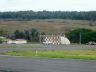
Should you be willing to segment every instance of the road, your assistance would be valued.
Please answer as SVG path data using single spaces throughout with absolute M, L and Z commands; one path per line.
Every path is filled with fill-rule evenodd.
M 58 59 L 44 58 L 35 58 L 21 57 L 7 56 L 0 56 L 0 72 L 96 72 L 96 61 L 94 60 L 81 60 L 67 59 Z
M 0 52 L 9 51 L 23 51 L 36 50 L 93 50 L 91 49 L 96 50 L 96 45 L 42 45 L 41 47 L 35 48 L 0 48 Z M 29 45 L 29 44 L 28 43 L 28 45 Z

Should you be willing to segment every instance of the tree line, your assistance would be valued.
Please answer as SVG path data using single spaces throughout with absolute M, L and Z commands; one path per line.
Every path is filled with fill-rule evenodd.
M 19 30 L 14 31 L 14 33 L 10 35 L 11 34 L 7 34 L 9 33 L 5 30 L 2 30 L 1 28 L 0 32 L 0 36 L 6 37 L 11 39 L 15 39 L 13 40 L 18 39 L 25 39 L 29 42 L 40 42 L 40 35 L 46 35 L 46 33 L 42 32 L 40 32 L 40 31 L 36 29 L 24 30 L 23 31 Z M 71 42 L 72 43 L 80 43 L 80 36 L 81 38 L 81 43 L 84 44 L 85 44 L 92 41 L 95 42 L 96 42 L 96 31 L 90 30 L 91 29 L 79 28 L 81 29 L 76 29 L 66 32 L 65 35 Z M 1 43 L 1 39 L 0 41 Z
M 37 29 L 23 30 L 24 31 L 18 30 L 14 31 L 14 33 L 12 34 L 8 34 L 8 32 L 6 30 L 2 29 L 0 31 L 0 37 L 5 37 L 13 40 L 18 39 L 24 39 L 28 41 L 29 42 L 39 42 L 39 40 L 40 36 L 39 38 L 40 34 L 39 31 Z M 0 41 L 1 41 L 1 40 L 0 39 Z
M 80 38 L 81 40 L 82 45 L 83 44 L 93 41 L 91 42 L 96 42 L 96 31 L 90 30 L 91 29 L 79 28 L 81 29 L 77 29 L 67 32 L 66 35 L 71 42 L 72 43 L 80 43 Z
M 12 37 L 11 35 L 11 39 L 25 39 L 30 42 L 39 42 L 40 34 L 38 30 L 36 29 L 32 29 L 28 30 L 23 30 L 25 31 L 16 30 L 13 35 Z
M 39 19 L 54 19 L 52 18 L 57 19 L 67 19 L 80 20 L 92 20 L 92 21 L 96 20 L 96 11 L 89 11 L 83 12 L 85 11 L 80 12 L 74 11 L 37 11 L 39 12 L 31 11 L 19 11 L 15 12 L 0 12 L 0 19 L 8 19 L 21 20 L 26 20 Z

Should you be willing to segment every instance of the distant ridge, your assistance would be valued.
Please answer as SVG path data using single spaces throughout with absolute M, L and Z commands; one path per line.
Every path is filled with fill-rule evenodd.
M 96 11 L 80 11 L 82 12 L 74 11 L 39 11 L 37 12 L 33 11 L 29 10 L 31 11 L 18 11 L 14 12 L 16 11 L 10 12 L 12 11 L 6 12 L 0 12 L 0 19 L 9 19 L 22 20 L 26 20 L 39 19 L 66 19 L 79 20 L 90 20 L 95 21 L 96 19 Z

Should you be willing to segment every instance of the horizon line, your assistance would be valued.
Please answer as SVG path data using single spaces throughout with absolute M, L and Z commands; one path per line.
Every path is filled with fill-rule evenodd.
M 96 11 L 96 10 L 84 10 L 86 11 L 80 10 L 82 11 L 74 10 L 39 10 L 37 11 L 33 10 L 11 10 L 7 11 L 0 11 L 1 12 L 14 12 L 27 11 L 31 11 L 36 12 L 43 11 L 41 12 L 45 11 L 54 12 L 58 11 L 63 12 L 89 12 Z

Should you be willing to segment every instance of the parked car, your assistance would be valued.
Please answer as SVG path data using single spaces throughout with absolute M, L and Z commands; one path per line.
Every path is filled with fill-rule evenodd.
M 96 42 L 92 41 L 91 41 L 86 44 L 90 45 L 96 45 Z

